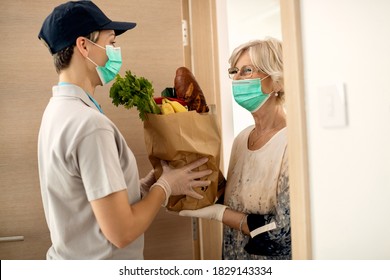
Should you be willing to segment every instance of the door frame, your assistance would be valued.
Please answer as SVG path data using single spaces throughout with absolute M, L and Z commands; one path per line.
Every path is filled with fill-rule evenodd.
M 183 20 L 186 20 L 188 24 L 188 45 L 183 47 L 185 66 L 193 72 L 202 88 L 205 97 L 210 108 L 215 108 L 214 112 L 220 125 L 221 117 L 221 106 L 219 96 L 217 97 L 220 91 L 219 73 L 218 50 L 216 22 L 216 5 L 215 0 L 182 0 L 182 14 Z M 222 225 L 220 222 L 203 219 L 199 219 L 193 218 L 193 245 L 194 259 L 209 260 L 221 259 L 222 255 Z M 222 152 L 219 162 L 223 162 Z M 220 167 L 222 171 L 222 163 Z
M 288 131 L 289 181 L 290 179 L 290 206 L 292 241 L 292 253 L 293 259 L 312 259 L 311 215 L 310 210 L 310 196 L 308 155 L 307 134 L 307 128 L 305 104 L 305 97 L 302 42 L 300 11 L 300 0 L 280 0 L 283 47 L 284 75 L 284 83 L 286 95 L 286 104 Z

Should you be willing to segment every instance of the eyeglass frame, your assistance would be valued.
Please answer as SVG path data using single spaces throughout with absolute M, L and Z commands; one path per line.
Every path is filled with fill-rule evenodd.
M 262 72 L 253 65 L 244 65 L 240 69 L 236 67 L 232 67 L 228 69 L 228 75 L 230 79 L 234 79 L 235 78 L 238 73 L 240 77 L 251 78 L 254 72 Z M 244 72 L 244 70 L 248 70 L 249 69 L 251 70 L 249 74 L 243 74 Z M 235 74 L 231 72 L 235 70 Z

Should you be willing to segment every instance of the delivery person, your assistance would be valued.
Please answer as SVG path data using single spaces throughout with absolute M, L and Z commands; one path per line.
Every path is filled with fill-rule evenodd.
M 120 48 L 115 45 L 116 36 L 135 27 L 136 23 L 111 21 L 92 1 L 73 1 L 57 6 L 44 22 L 38 36 L 47 46 L 52 54 L 59 81 L 53 88 L 53 95 L 44 112 L 39 133 L 38 152 L 39 174 L 44 210 L 51 236 L 52 245 L 47 252 L 47 259 L 143 259 L 144 233 L 150 225 L 158 212 L 161 205 L 166 205 L 169 196 L 183 194 L 201 198 L 192 188 L 208 186 L 211 182 L 196 180 L 211 173 L 211 170 L 195 172 L 191 171 L 207 162 L 204 158 L 178 169 L 172 169 L 163 161 L 163 174 L 156 182 L 152 170 L 146 178 L 140 180 L 135 158 L 115 124 L 106 117 L 92 96 L 96 87 L 112 81 L 120 69 L 122 61 Z M 141 183 L 149 192 L 141 199 L 140 192 Z

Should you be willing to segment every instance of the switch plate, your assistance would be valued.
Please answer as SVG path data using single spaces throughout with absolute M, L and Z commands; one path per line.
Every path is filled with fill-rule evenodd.
M 345 91 L 345 87 L 343 83 L 338 83 L 336 84 L 320 86 L 318 89 L 319 95 L 320 109 L 320 113 L 321 125 L 326 128 L 339 127 L 343 127 L 347 126 L 347 109 Z

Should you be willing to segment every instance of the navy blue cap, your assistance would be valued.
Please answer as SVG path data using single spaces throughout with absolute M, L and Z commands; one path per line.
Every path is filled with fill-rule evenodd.
M 61 50 L 74 44 L 79 36 L 86 36 L 95 31 L 106 30 L 114 30 L 117 36 L 136 26 L 136 23 L 130 22 L 118 22 L 110 20 L 92 1 L 70 1 L 56 7 L 52 12 L 45 20 L 39 33 L 38 38 L 44 40 L 49 47 L 51 53 L 54 54 Z

